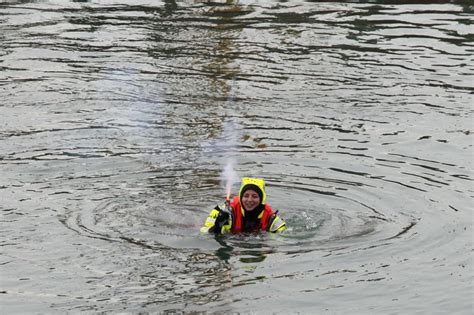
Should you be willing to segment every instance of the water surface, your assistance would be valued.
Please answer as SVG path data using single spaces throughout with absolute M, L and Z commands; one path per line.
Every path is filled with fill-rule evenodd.
M 290 314 L 344 313 L 359 314 L 472 314 L 472 289 L 473 131 L 472 127 L 473 59 L 472 5 L 464 1 L 275 2 L 271 1 L 208 2 L 196 1 L 72 1 L 5 1 L 0 4 L 0 114 L 1 306 L 4 313 L 125 312 L 164 312 Z M 242 235 L 216 239 L 198 232 L 210 208 L 223 199 L 222 170 L 231 162 L 239 176 L 259 176 L 267 180 L 268 201 L 286 220 L 290 230 L 281 235 Z

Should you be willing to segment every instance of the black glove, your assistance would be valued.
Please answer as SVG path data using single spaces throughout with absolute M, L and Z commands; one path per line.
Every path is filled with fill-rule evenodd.
M 220 234 L 223 226 L 228 223 L 229 216 L 230 216 L 228 212 L 226 211 L 220 210 L 218 215 L 215 221 L 214 227 L 213 228 L 213 232 L 216 234 Z

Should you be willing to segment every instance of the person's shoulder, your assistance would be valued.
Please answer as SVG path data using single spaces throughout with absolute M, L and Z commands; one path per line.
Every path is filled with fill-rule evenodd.
M 280 217 L 275 213 L 274 213 L 271 218 L 269 228 L 268 226 L 268 231 L 272 233 L 279 233 L 284 231 L 285 229 L 286 231 L 286 222 Z
M 278 233 L 282 232 L 287 229 L 286 228 L 286 223 L 278 214 L 278 210 L 274 211 L 270 205 L 271 204 L 265 203 L 265 208 L 269 216 L 269 218 L 267 230 L 270 232 L 274 233 Z

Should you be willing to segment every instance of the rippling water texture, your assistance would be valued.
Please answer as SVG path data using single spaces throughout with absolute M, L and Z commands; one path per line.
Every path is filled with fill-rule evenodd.
M 272 2 L 268 1 L 216 2 L 95 1 L 2 1 L 0 5 L 0 115 L 1 305 L 3 313 L 104 311 L 109 312 L 164 312 L 318 314 L 472 314 L 473 119 L 473 8 L 469 1 Z M 243 235 L 217 239 L 198 234 L 209 209 L 224 198 L 221 171 L 231 161 L 238 176 L 258 176 L 267 179 L 268 201 L 286 219 L 290 229 L 282 235 Z

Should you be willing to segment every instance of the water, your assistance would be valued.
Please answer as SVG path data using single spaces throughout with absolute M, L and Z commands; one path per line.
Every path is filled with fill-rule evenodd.
M 473 71 L 473 6 L 467 1 L 272 2 L 268 1 L 211 2 L 139 1 L 3 1 L 0 7 L 0 119 L 1 301 L 2 313 L 129 312 L 247 313 L 268 314 L 472 314 L 472 255 L 473 163 L 472 113 Z M 260 176 L 267 180 L 268 202 L 284 216 L 290 229 L 283 235 L 234 236 L 221 239 L 199 235 L 198 231 L 211 207 L 226 198 L 221 176 L 229 160 L 238 176 Z

